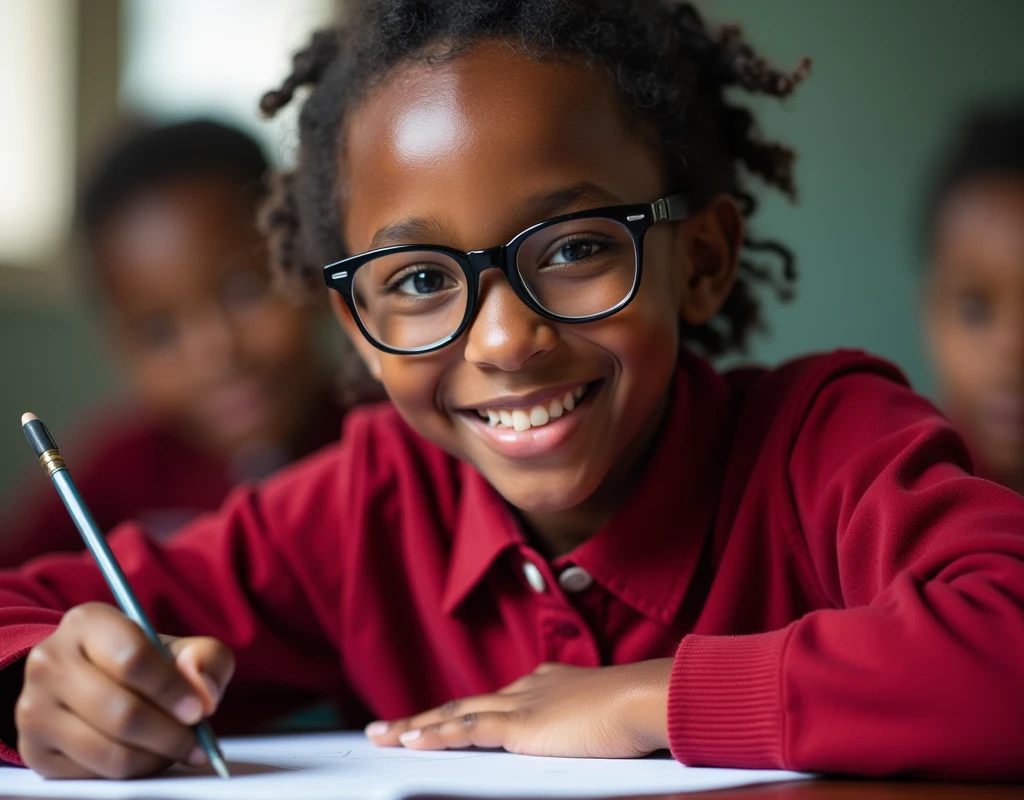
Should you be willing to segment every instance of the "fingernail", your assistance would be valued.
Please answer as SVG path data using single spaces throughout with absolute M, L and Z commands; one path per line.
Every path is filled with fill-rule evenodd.
M 197 746 L 192 749 L 187 758 L 187 762 L 191 765 L 198 766 L 207 763 L 207 756 L 201 747 Z
M 414 729 L 403 733 L 399 736 L 399 740 L 403 743 L 414 741 L 421 737 L 422 733 L 421 729 Z
M 364 731 L 367 736 L 372 737 L 382 736 L 387 733 L 390 727 L 389 723 L 384 721 L 375 721 L 366 726 Z
M 202 718 L 203 708 L 202 704 L 199 699 L 193 696 L 188 696 L 178 701 L 173 708 L 173 713 L 180 722 L 187 725 L 191 725 L 196 723 Z

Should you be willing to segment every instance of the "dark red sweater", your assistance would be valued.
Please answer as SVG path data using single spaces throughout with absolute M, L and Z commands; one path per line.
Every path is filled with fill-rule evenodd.
M 72 469 L 77 486 L 101 530 L 108 531 L 127 519 L 139 523 L 152 538 L 163 539 L 202 512 L 216 510 L 244 473 L 256 471 L 266 475 L 270 466 L 267 462 L 239 464 L 237 469 L 187 440 L 170 426 L 130 408 L 110 409 L 80 426 L 81 434 L 60 447 Z M 66 509 L 42 472 L 32 464 L 31 454 L 26 447 L 24 454 L 26 466 L 33 466 L 16 495 L 16 501 L 0 515 L 0 569 L 16 567 L 37 556 L 50 553 L 82 551 L 84 545 Z M 310 428 L 297 455 L 302 456 L 339 439 L 344 411 L 340 405 L 326 396 L 317 406 L 319 417 Z
M 1024 498 L 970 475 L 965 445 L 932 406 L 906 388 L 896 369 L 858 353 L 804 359 L 769 373 L 746 371 L 724 379 L 691 355 L 682 359 L 661 443 L 631 498 L 612 521 L 576 550 L 550 564 L 529 544 L 510 508 L 477 473 L 414 434 L 388 405 L 351 413 L 343 441 L 257 487 L 236 491 L 220 513 L 202 518 L 165 545 L 154 543 L 129 524 L 113 537 L 118 558 L 159 631 L 218 636 L 237 652 L 238 669 L 216 723 L 224 731 L 328 693 L 367 710 L 381 719 L 407 715 L 455 697 L 496 690 L 547 660 L 595 666 L 675 655 L 669 702 L 669 731 L 673 754 L 686 764 L 783 768 L 878 775 L 902 772 L 945 778 L 1021 778 L 1024 768 Z M 109 595 L 88 557 L 52 557 L 0 577 L 0 667 L 12 663 L 53 630 L 63 608 Z

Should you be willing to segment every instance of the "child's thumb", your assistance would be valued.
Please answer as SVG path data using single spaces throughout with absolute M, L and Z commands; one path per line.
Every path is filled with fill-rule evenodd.
M 176 666 L 194 688 L 203 704 L 205 716 L 209 716 L 215 710 L 234 671 L 234 658 L 232 653 L 221 641 L 208 637 L 186 637 L 176 639 L 168 643 L 168 648 L 174 657 Z

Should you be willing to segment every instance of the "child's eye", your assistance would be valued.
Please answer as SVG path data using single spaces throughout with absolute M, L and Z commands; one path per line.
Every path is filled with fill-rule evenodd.
M 548 255 L 540 261 L 545 265 L 559 265 L 570 264 L 584 260 L 600 253 L 606 248 L 606 242 L 595 236 L 587 235 L 578 235 L 571 237 L 567 237 L 555 243 L 549 248 Z
M 388 285 L 386 289 L 387 293 L 398 293 L 410 296 L 425 296 L 447 290 L 457 288 L 457 283 L 451 276 L 441 270 L 418 268 L 411 268 L 396 276 Z
M 956 313 L 960 320 L 969 327 L 982 327 L 991 321 L 992 309 L 987 297 L 976 292 L 963 295 L 956 300 Z

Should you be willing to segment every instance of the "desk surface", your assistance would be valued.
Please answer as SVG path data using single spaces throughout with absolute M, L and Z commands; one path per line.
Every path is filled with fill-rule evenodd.
M 1024 800 L 1024 784 L 1016 785 L 957 784 L 913 782 L 891 782 L 836 780 L 815 780 L 784 784 L 774 784 L 685 795 L 665 796 L 657 800 L 766 800 L 927 800 Z
M 624 798 L 620 800 L 1005 800 L 1024 800 L 1024 784 L 1013 785 L 958 784 L 911 782 L 889 782 L 834 780 L 813 780 L 793 783 L 685 794 Z M 5 795 L 0 788 L 0 800 L 27 800 L 13 795 Z M 415 800 L 449 800 L 445 798 L 419 796 Z M 37 797 L 30 800 L 46 800 Z

